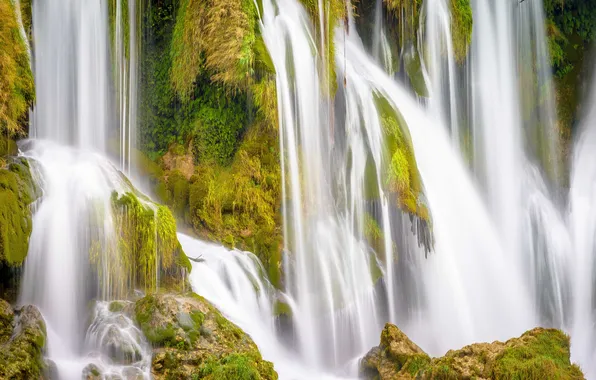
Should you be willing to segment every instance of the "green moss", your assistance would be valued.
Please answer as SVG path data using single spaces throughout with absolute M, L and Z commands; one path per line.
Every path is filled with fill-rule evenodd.
M 190 220 L 196 232 L 205 237 L 222 242 L 227 240 L 228 244 L 251 251 L 257 255 L 265 267 L 272 283 L 277 286 L 281 280 L 281 217 L 280 213 L 281 195 L 281 184 L 277 135 L 277 131 L 261 126 L 254 126 L 246 134 L 231 165 L 227 167 L 210 164 L 202 164 L 197 167 L 197 175 L 193 177 L 189 192 Z
M 290 317 L 293 315 L 293 311 L 289 304 L 280 301 L 276 301 L 274 305 L 274 309 L 273 312 L 275 316 L 282 316 L 282 315 Z
M 466 60 L 472 36 L 473 20 L 472 11 L 469 0 L 451 0 L 451 14 L 452 20 L 451 25 L 454 54 L 457 62 L 461 64 Z
M 42 317 L 38 310 L 32 306 L 26 306 L 16 312 L 17 316 L 15 320 L 14 330 L 12 330 L 11 339 L 0 347 L 0 378 L 7 379 L 37 379 L 41 378 L 45 365 L 43 358 L 43 354 L 46 338 L 46 328 Z
M 423 192 L 422 182 L 419 174 L 412 144 L 407 128 L 403 126 L 405 123 L 401 115 L 391 106 L 386 98 L 379 96 L 376 97 L 377 107 L 381 116 L 381 122 L 384 131 L 387 150 L 391 156 L 387 170 L 386 183 L 390 191 L 394 192 L 397 196 L 397 204 L 405 211 L 420 218 L 425 221 L 429 221 L 430 219 L 427 208 L 420 199 Z
M 120 301 L 114 301 L 110 303 L 108 308 L 110 312 L 117 313 L 115 312 L 120 312 L 124 309 L 125 305 L 125 303 Z
M 28 249 L 29 239 L 32 229 L 32 216 L 29 206 L 37 196 L 37 189 L 31 177 L 28 163 L 22 160 L 12 162 L 7 169 L 0 169 L 0 261 L 9 266 L 20 266 L 27 255 Z
M 417 355 L 413 355 L 405 364 L 403 368 L 409 374 L 414 378 L 420 373 L 427 369 L 430 365 L 431 360 L 429 356 L 422 354 Z
M 181 270 L 189 267 L 182 250 L 176 234 L 176 222 L 168 207 L 156 205 L 145 199 L 141 200 L 137 195 L 131 192 L 120 194 L 114 192 L 111 197 L 112 211 L 114 217 L 119 238 L 117 249 L 117 258 L 122 265 L 118 266 L 112 265 L 107 267 L 119 270 L 109 274 L 115 284 L 119 284 L 124 290 L 130 286 L 143 287 L 147 291 L 156 291 L 159 285 L 174 286 L 179 282 L 185 280 Z M 91 261 L 96 264 L 106 257 L 91 249 Z M 103 268 L 102 264 L 96 267 Z M 159 277 L 160 284 L 156 283 Z
M 522 345 L 514 345 L 507 348 L 500 354 L 496 360 L 492 371 L 492 375 L 494 379 L 521 380 L 558 379 L 584 379 L 583 375 L 577 366 L 571 364 L 569 357 L 569 350 L 570 346 L 569 337 L 560 331 L 553 329 L 538 329 L 522 335 L 521 340 L 526 343 Z
M 592 1 L 568 0 L 569 1 L 555 0 L 544 0 L 544 7 L 547 18 L 547 31 L 549 42 L 550 54 L 554 71 L 557 77 L 562 78 L 568 74 L 581 63 L 576 60 L 574 50 L 584 50 L 593 41 L 596 34 L 596 4 Z
M 193 139 L 194 155 L 199 162 L 205 162 L 214 161 L 221 165 L 225 166 L 229 164 L 236 150 L 238 139 L 245 125 L 245 114 L 240 101 L 235 101 L 230 103 L 224 108 L 208 102 L 199 109 L 195 123 L 196 123 Z M 219 96 L 225 96 L 223 93 Z
M 250 380 L 263 379 L 260 375 L 254 359 L 245 355 L 233 354 L 221 360 L 212 359 L 203 364 L 200 369 L 200 376 L 214 380 L 225 380 L 229 379 Z
M 12 1 L 1 1 L 0 6 L 0 59 L 0 135 L 21 135 L 25 133 L 28 120 L 28 111 L 35 99 L 33 75 L 30 66 L 30 59 L 27 47 L 27 42 L 23 39 L 17 19 L 15 9 Z

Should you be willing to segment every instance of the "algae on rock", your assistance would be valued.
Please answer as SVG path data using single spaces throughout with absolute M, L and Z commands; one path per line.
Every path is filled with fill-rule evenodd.
M 205 299 L 195 294 L 157 294 L 144 297 L 135 303 L 135 319 L 148 340 L 153 344 L 154 350 L 151 371 L 155 379 L 183 378 L 230 379 L 251 380 L 256 379 L 271 380 L 278 379 L 272 363 L 262 359 L 260 352 L 250 337 L 229 321 Z
M 511 339 L 506 342 L 480 343 L 470 345 L 458 350 L 452 350 L 440 358 L 431 358 L 425 353 L 394 325 L 388 323 L 382 332 L 380 345 L 370 350 L 360 363 L 360 373 L 363 378 L 380 380 L 399 379 L 514 379 L 585 379 L 579 367 L 570 362 L 570 346 L 569 337 L 559 330 L 553 329 L 536 328 L 525 333 L 521 337 Z

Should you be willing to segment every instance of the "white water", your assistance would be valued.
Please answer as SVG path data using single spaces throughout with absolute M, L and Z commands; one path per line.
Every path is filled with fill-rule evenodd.
M 292 349 L 284 346 L 279 340 L 272 311 L 274 303 L 277 298 L 293 303 L 283 294 L 278 294 L 268 281 L 263 279 L 264 269 L 255 256 L 251 253 L 227 249 L 221 246 L 201 241 L 182 234 L 177 235 L 187 256 L 194 258 L 201 258 L 201 262 L 192 262 L 193 268 L 190 275 L 190 280 L 193 291 L 203 296 L 212 303 L 228 318 L 251 336 L 259 348 L 265 360 L 272 361 L 281 379 L 306 379 L 339 380 L 345 377 L 324 373 L 316 370 L 300 359 Z
M 149 377 L 151 351 L 130 320 L 122 313 L 110 313 L 105 302 L 90 303 L 96 299 L 106 299 L 131 291 L 122 287 L 128 277 L 118 253 L 118 238 L 110 199 L 112 192 L 134 191 L 127 180 L 106 157 L 111 139 L 118 133 L 130 148 L 123 152 L 122 169 L 128 170 L 135 114 L 135 55 L 131 53 L 131 62 L 119 62 L 119 80 L 126 69 L 125 89 L 119 87 L 121 98 L 126 94 L 126 109 L 117 114 L 128 122 L 123 122 L 119 131 L 113 130 L 115 102 L 112 97 L 107 2 L 53 0 L 33 3 L 33 35 L 36 48 L 34 60 L 37 101 L 32 117 L 31 139 L 20 146 L 24 156 L 36 162 L 34 176 L 44 193 L 35 210 L 28 256 L 25 265 L 19 302 L 36 304 L 44 316 L 48 329 L 48 358 L 56 363 L 60 379 L 67 380 L 81 378 L 84 367 L 92 362 L 105 374 Z M 131 347 L 139 354 L 123 361 L 117 352 Z M 121 32 L 117 36 L 119 46 L 123 45 Z M 132 17 L 134 21 L 134 2 L 130 2 Z
M 338 77 L 347 79 L 333 111 L 329 110 L 319 68 L 325 54 L 318 54 L 312 24 L 302 6 L 296 0 L 263 1 L 263 36 L 276 66 L 284 191 L 284 232 L 286 244 L 285 294 L 275 292 L 261 277 L 262 270 L 253 256 L 202 243 L 180 235 L 180 240 L 189 256 L 203 255 L 206 263 L 193 263 L 192 288 L 212 302 L 254 338 L 265 358 L 273 361 L 282 378 L 317 378 L 354 375 L 357 358 L 377 343 L 384 321 L 396 322 L 412 339 L 434 356 L 475 341 L 505 340 L 541 323 L 569 329 L 573 339 L 573 355 L 591 378 L 596 373 L 590 362 L 594 354 L 593 252 L 596 223 L 594 200 L 596 131 L 587 122 L 574 159 L 569 218 L 557 206 L 545 177 L 556 150 L 556 142 L 548 141 L 532 146 L 530 136 L 553 136 L 550 100 L 531 124 L 523 117 L 523 100 L 537 97 L 521 90 L 517 78 L 526 58 L 521 52 L 532 51 L 534 61 L 546 60 L 540 10 L 529 3 L 473 1 L 475 26 L 465 94 L 456 94 L 457 73 L 452 59 L 446 2 L 429 1 L 426 36 L 432 49 L 426 66 L 431 98 L 427 105 L 418 104 L 414 95 L 390 76 L 385 35 L 378 36 L 376 57 L 382 67 L 369 56 L 352 26 L 348 36 L 340 26 L 335 38 Z M 76 378 L 87 363 L 94 362 L 105 371 L 123 374 L 128 368 L 106 358 L 109 331 L 115 332 L 123 344 L 137 348 L 143 355 L 133 366 L 148 376 L 147 349 L 130 320 L 98 303 L 89 330 L 81 316 L 97 289 L 87 286 L 89 238 L 101 232 L 106 245 L 113 244 L 109 197 L 112 190 L 125 187 L 116 169 L 100 155 L 106 153 L 111 109 L 115 103 L 121 127 L 118 133 L 122 158 L 131 153 L 134 141 L 134 57 L 127 63 L 119 46 L 118 102 L 110 100 L 106 5 L 55 0 L 34 3 L 38 103 L 34 116 L 34 135 L 54 142 L 35 142 L 24 154 L 40 162 L 44 196 L 35 217 L 21 300 L 39 305 L 49 325 L 49 354 L 65 379 Z M 382 180 L 387 156 L 375 98 L 381 94 L 401 113 L 409 129 L 433 220 L 434 252 L 425 260 L 407 221 L 392 205 Z M 294 350 L 277 336 L 272 309 L 279 298 L 293 309 Z M 458 148 L 460 115 L 467 113 L 474 143 L 475 173 L 469 171 Z M 363 224 L 369 211 L 384 231 L 383 252 L 374 252 L 365 241 Z M 381 265 L 385 281 L 373 284 L 375 262 Z M 376 203 L 367 198 L 366 186 L 371 184 L 379 195 Z M 538 83 L 548 83 L 547 66 L 540 66 Z M 335 125 L 329 126 L 330 112 L 335 112 Z M 525 128 L 544 123 L 543 129 Z M 127 171 L 127 158 L 119 163 Z M 104 228 L 92 224 L 99 219 Z
M 335 38 L 338 78 L 346 78 L 336 105 L 336 125 L 330 126 L 320 100 L 325 95 L 319 90 L 318 59 L 310 41 L 315 39 L 300 4 L 291 0 L 279 0 L 277 9 L 265 1 L 263 34 L 277 71 L 277 80 L 283 172 L 285 179 L 284 210 L 287 253 L 286 284 L 290 298 L 295 300 L 295 325 L 303 359 L 311 367 L 340 369 L 367 346 L 377 345 L 380 323 L 385 320 L 395 321 L 419 344 L 434 356 L 472 342 L 508 339 L 538 325 L 556 326 L 572 332 L 573 358 L 580 361 L 589 377 L 593 376 L 589 358 L 593 351 L 591 298 L 593 213 L 585 206 L 576 211 L 582 197 L 574 184 L 571 196 L 572 214 L 569 226 L 546 178 L 558 180 L 559 150 L 554 125 L 554 108 L 540 3 L 531 2 L 473 0 L 474 32 L 470 54 L 465 70 L 456 72 L 452 57 L 449 10 L 444 1 L 427 2 L 425 36 L 430 49 L 425 65 L 431 98 L 426 105 L 419 104 L 406 89 L 387 75 L 382 55 L 382 35 L 373 39 L 374 63 L 351 26 L 351 36 L 338 27 Z M 404 118 L 411 135 L 432 218 L 435 241 L 434 253 L 425 261 L 408 233 L 393 233 L 403 250 L 387 257 L 384 270 L 386 302 L 372 289 L 368 255 L 376 255 L 363 245 L 362 220 L 369 207 L 363 198 L 367 159 L 379 179 L 383 169 L 383 142 L 374 94 L 385 96 Z M 400 220 L 391 212 L 379 182 L 380 205 L 377 217 L 387 238 Z M 464 136 L 472 146 L 474 174 L 470 172 L 458 147 Z M 588 148 L 583 148 L 582 181 L 588 176 Z M 539 102 L 536 114 L 528 115 L 529 101 Z M 536 88 L 518 79 L 529 75 Z M 463 114 L 468 122 L 466 129 L 460 128 Z M 390 252 L 393 241 L 389 240 L 384 248 Z M 386 315 L 381 311 L 384 302 L 389 309 Z M 571 281 L 573 271 L 583 274 Z M 338 344 L 338 336 L 350 344 Z M 347 319 L 351 327 L 342 331 Z
M 134 165 L 133 160 L 136 147 L 137 128 L 138 88 L 138 64 L 139 40 L 138 33 L 140 29 L 138 25 L 138 12 L 137 7 L 141 4 L 136 1 L 129 1 L 117 0 L 115 6 L 115 12 L 114 39 L 112 47 L 112 53 L 115 70 L 115 84 L 118 104 L 117 111 L 119 127 L 119 146 L 120 166 L 123 172 L 129 176 Z M 125 19 L 124 5 L 128 5 L 127 14 L 129 19 Z M 126 41 L 126 32 L 128 32 L 128 41 Z

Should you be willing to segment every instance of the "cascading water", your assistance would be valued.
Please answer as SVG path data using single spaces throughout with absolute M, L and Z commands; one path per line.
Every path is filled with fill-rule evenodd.
M 263 279 L 263 270 L 254 256 L 217 247 L 178 235 L 189 256 L 203 256 L 203 262 L 194 263 L 191 281 L 194 290 L 214 303 L 227 316 L 252 335 L 266 359 L 273 360 L 282 378 L 333 378 L 323 371 L 354 377 L 357 358 L 377 343 L 383 321 L 395 322 L 429 353 L 437 355 L 472 342 L 507 339 L 541 323 L 564 328 L 572 333 L 573 354 L 590 377 L 596 373 L 590 359 L 594 355 L 593 257 L 595 224 L 593 195 L 595 130 L 586 125 L 574 158 L 568 218 L 561 216 L 552 183 L 559 179 L 556 134 L 540 2 L 472 0 L 475 24 L 471 52 L 464 71 L 457 69 L 450 40 L 452 22 L 446 0 L 426 0 L 424 37 L 429 51 L 418 47 L 430 100 L 422 105 L 405 86 L 394 80 L 389 38 L 380 24 L 373 35 L 373 57 L 367 54 L 348 8 L 348 27 L 339 26 L 334 33 L 337 75 L 341 83 L 335 104 L 330 101 L 322 62 L 326 61 L 328 41 L 315 42 L 315 27 L 297 0 L 263 0 L 262 34 L 276 69 L 282 173 L 285 252 L 285 293 L 277 292 Z M 109 17 L 106 3 L 56 0 L 33 3 L 37 98 L 32 137 L 41 138 L 22 146 L 25 156 L 38 162 L 43 198 L 35 214 L 31 246 L 24 273 L 21 302 L 39 304 L 49 327 L 49 353 L 64 379 L 78 378 L 84 366 L 93 362 L 107 374 L 149 377 L 150 351 L 138 330 L 124 314 L 110 309 L 107 302 L 97 302 L 89 325 L 79 316 L 87 314 L 87 300 L 112 294 L 110 279 L 100 279 L 101 287 L 88 280 L 90 247 L 99 241 L 105 255 L 115 252 L 116 237 L 110 199 L 112 191 L 128 191 L 131 187 L 105 158 L 110 139 L 118 135 L 121 169 L 128 173 L 134 145 L 136 110 L 137 11 L 133 2 L 116 1 L 113 58 L 117 99 L 110 97 Z M 408 219 L 393 204 L 383 179 L 388 163 L 379 98 L 402 117 L 413 146 L 433 223 L 434 251 L 426 260 Z M 280 300 L 291 307 L 296 349 L 287 348 L 277 335 L 273 309 Z M 371 219 L 378 223 L 383 239 L 373 250 L 366 240 L 366 223 Z M 458 150 L 465 138 L 474 141 L 472 175 Z M 113 105 L 120 130 L 109 131 Z M 323 32 L 329 23 L 323 12 L 316 21 Z M 535 113 L 526 112 L 538 98 L 542 103 Z M 534 78 L 530 87 L 517 78 Z M 536 68 L 529 75 L 520 69 Z M 113 357 L 114 350 L 128 354 Z M 465 118 L 469 128 L 459 127 Z
M 311 365 L 338 367 L 376 341 L 368 335 L 379 328 L 379 320 L 387 319 L 396 322 L 422 347 L 434 354 L 477 341 L 504 340 L 540 323 L 568 328 L 570 299 L 569 258 L 574 244 L 552 194 L 552 186 L 542 178 L 557 181 L 558 151 L 544 32 L 541 3 L 531 2 L 473 0 L 474 32 L 466 70 L 456 70 L 450 46 L 452 21 L 446 3 L 427 1 L 425 39 L 429 46 L 428 56 L 422 55 L 430 98 L 425 108 L 369 58 L 352 26 L 347 37 L 344 28 L 337 28 L 335 40 L 338 78 L 346 78 L 338 98 L 346 103 L 335 110 L 340 125 L 330 126 L 318 99 L 325 96 L 319 89 L 318 62 L 309 41 L 313 39 L 310 25 L 300 5 L 292 0 L 277 1 L 277 9 L 265 1 L 263 35 L 276 67 L 283 171 L 289 185 L 284 190 L 284 222 L 288 258 L 286 287 L 293 302 L 296 330 L 304 359 Z M 367 209 L 363 196 L 366 162 L 371 162 L 378 179 L 383 169 L 383 140 L 375 97 L 384 96 L 403 117 L 409 130 L 432 217 L 436 252 L 425 261 L 415 244 L 397 255 L 403 262 L 394 263 L 390 254 L 384 264 L 384 285 L 387 295 L 388 314 L 383 316 L 382 299 L 372 291 L 368 256 L 378 258 L 363 245 L 361 224 Z M 385 252 L 392 252 L 391 230 L 399 221 L 384 203 L 383 187 L 378 182 L 381 227 L 386 237 Z M 458 150 L 460 141 L 473 141 L 474 175 L 469 173 Z M 375 36 L 372 53 L 382 65 L 380 36 Z M 526 115 L 527 99 L 541 102 L 533 115 Z M 519 81 L 520 76 L 536 78 L 531 87 Z M 350 342 L 349 349 L 339 349 L 338 337 Z M 403 242 L 413 238 L 407 233 L 395 237 Z M 353 329 L 341 330 L 340 326 L 349 320 Z M 408 281 L 400 277 L 407 272 L 413 273 Z M 354 272 L 353 263 L 367 270 Z M 468 129 L 457 128 L 465 118 Z M 320 346 L 329 356 L 321 357 Z M 592 268 L 586 260 L 583 268 Z
M 120 166 L 125 174 L 131 176 L 131 167 L 134 167 L 133 159 L 136 146 L 137 127 L 138 75 L 138 55 L 140 50 L 138 45 L 140 40 L 137 35 L 139 30 L 138 26 L 140 13 L 137 9 L 140 3 L 136 1 L 115 0 L 112 18 L 113 49 L 112 53 L 115 72 L 115 81 L 118 109 Z
M 84 367 L 92 363 L 106 375 L 124 375 L 149 377 L 151 351 L 143 337 L 124 313 L 108 310 L 107 302 L 98 302 L 91 311 L 88 303 L 96 298 L 105 299 L 131 291 L 123 288 L 127 275 L 118 253 L 118 230 L 112 210 L 111 196 L 114 191 L 120 193 L 134 191 L 127 179 L 102 155 L 107 155 L 110 139 L 117 133 L 111 132 L 113 101 L 110 88 L 110 62 L 108 36 L 108 6 L 106 2 L 74 2 L 66 0 L 56 0 L 47 2 L 35 2 L 33 7 L 37 101 L 33 114 L 31 137 L 37 138 L 20 145 L 25 157 L 36 162 L 32 167 L 40 169 L 34 175 L 44 193 L 34 215 L 34 225 L 22 283 L 20 302 L 38 305 L 47 323 L 48 333 L 48 357 L 56 363 L 59 375 L 63 379 L 81 378 Z M 127 171 L 134 128 L 134 94 L 136 90 L 133 47 L 129 62 L 119 62 L 119 79 L 120 101 L 126 102 L 126 109 L 120 110 L 119 117 L 124 120 L 120 134 L 128 147 L 123 153 L 122 168 Z M 124 33 L 117 33 L 118 45 L 122 46 Z M 129 13 L 135 18 L 133 5 Z M 122 50 L 116 49 L 122 59 Z

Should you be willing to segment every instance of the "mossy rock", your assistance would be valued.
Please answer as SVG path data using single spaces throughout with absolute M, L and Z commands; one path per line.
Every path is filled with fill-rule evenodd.
M 458 350 L 452 350 L 442 357 L 432 359 L 417 346 L 402 332 L 394 325 L 387 323 L 381 335 L 381 344 L 370 351 L 360 362 L 360 372 L 363 378 L 383 380 L 394 379 L 508 379 L 570 379 L 576 380 L 585 379 L 579 367 L 570 362 L 570 352 L 569 337 L 559 330 L 553 329 L 536 328 L 506 342 L 480 343 L 470 345 Z
M 18 148 L 16 142 L 12 139 L 8 137 L 4 136 L 0 136 L 0 157 L 4 157 L 5 158 L 9 156 L 13 156 L 17 155 L 18 151 Z
M 43 357 L 43 352 L 46 341 L 46 330 L 45 323 L 39 310 L 34 306 L 29 305 L 13 312 L 5 301 L 0 300 L 0 319 L 2 339 L 9 338 L 4 343 L 0 345 L 0 378 L 13 379 L 39 379 L 44 374 L 46 367 Z
M 2 46 L 0 60 L 0 135 L 18 136 L 25 134 L 28 121 L 28 112 L 35 99 L 34 81 L 27 44 L 21 33 L 14 1 L 1 1 L 0 6 L 0 46 Z
M 148 340 L 154 347 L 152 366 L 152 374 L 155 379 L 178 378 L 236 379 L 278 379 L 271 363 L 263 360 L 256 346 L 250 337 L 227 319 L 205 299 L 195 294 L 158 294 L 144 297 L 135 303 L 135 319 Z
M 176 222 L 170 210 L 165 206 L 156 204 L 132 188 L 131 191 L 121 194 L 113 192 L 111 197 L 112 209 L 116 225 L 116 230 L 119 234 L 118 254 L 125 274 L 136 281 L 131 286 L 142 288 L 151 293 L 159 288 L 178 289 L 186 287 L 186 275 L 192 268 L 182 249 L 177 237 Z M 90 254 L 92 263 L 101 268 L 102 256 L 91 250 Z M 159 270 L 159 276 L 155 275 Z M 98 244 L 93 246 L 102 246 Z
M 0 169 L 0 264 L 11 267 L 17 267 L 21 265 L 27 255 L 30 235 L 32 231 L 32 216 L 30 204 L 39 197 L 39 190 L 32 178 L 28 161 L 19 157 L 10 163 L 6 169 Z

